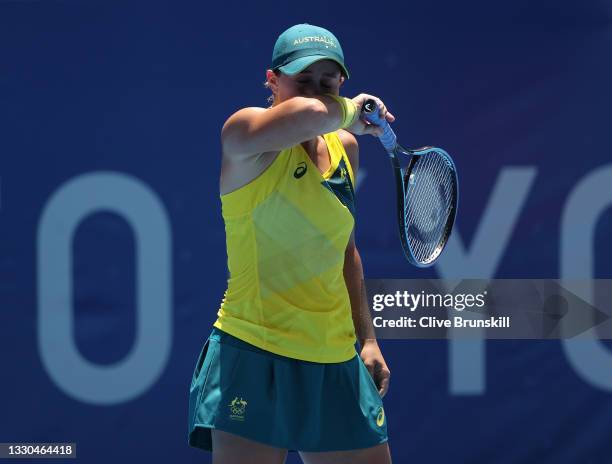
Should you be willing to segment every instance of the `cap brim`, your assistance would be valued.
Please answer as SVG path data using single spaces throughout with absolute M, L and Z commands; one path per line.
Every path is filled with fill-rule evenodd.
M 345 66 L 339 61 L 326 55 L 312 55 L 309 56 L 298 58 L 285 65 L 278 68 L 283 74 L 290 75 L 294 75 L 302 71 L 309 66 L 314 63 L 323 60 L 330 60 L 336 62 L 340 67 L 343 74 L 349 79 L 349 73 Z

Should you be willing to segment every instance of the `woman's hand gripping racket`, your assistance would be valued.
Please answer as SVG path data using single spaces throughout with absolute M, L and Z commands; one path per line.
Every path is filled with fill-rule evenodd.
M 455 166 L 450 156 L 441 148 L 425 147 L 414 149 L 405 149 L 397 143 L 397 138 L 387 121 L 380 117 L 378 107 L 375 101 L 370 99 L 365 102 L 362 109 L 362 118 L 373 124 L 383 127 L 384 131 L 379 139 L 390 157 L 396 183 L 397 207 L 397 216 L 401 243 L 406 257 L 413 264 L 419 267 L 428 267 L 434 264 L 448 241 L 455 219 L 458 203 L 458 180 Z M 411 156 L 408 166 L 402 170 L 398 157 L 402 154 Z

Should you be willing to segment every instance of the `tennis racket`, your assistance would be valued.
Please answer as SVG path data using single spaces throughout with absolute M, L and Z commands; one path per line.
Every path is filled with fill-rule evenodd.
M 458 178 L 454 163 L 450 156 L 443 149 L 432 147 L 425 147 L 414 149 L 406 149 L 397 144 L 397 137 L 386 120 L 380 118 L 378 106 L 374 100 L 370 99 L 364 103 L 361 117 L 370 123 L 383 127 L 384 133 L 378 138 L 390 157 L 396 184 L 397 208 L 397 216 L 400 239 L 404 253 L 409 262 L 418 267 L 428 267 L 433 265 L 442 252 L 450 236 L 454 223 L 458 205 Z M 407 155 L 411 157 L 406 168 L 402 169 L 399 160 L 400 155 Z

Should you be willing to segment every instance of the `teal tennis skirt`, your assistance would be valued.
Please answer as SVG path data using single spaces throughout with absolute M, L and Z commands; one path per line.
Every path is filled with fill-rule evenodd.
M 339 363 L 316 363 L 289 358 L 260 349 L 214 327 L 203 347 L 196 364 L 190 389 L 188 428 L 188 441 L 191 446 L 212 451 L 211 429 L 217 429 L 272 446 L 293 451 L 327 451 L 357 449 L 374 446 L 387 441 L 387 424 L 382 402 L 372 378 L 357 353 L 351 360 Z

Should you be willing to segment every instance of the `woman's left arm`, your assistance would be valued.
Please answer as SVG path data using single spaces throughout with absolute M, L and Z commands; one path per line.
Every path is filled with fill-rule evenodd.
M 361 347 L 360 356 L 378 388 L 381 398 L 385 395 L 389 386 L 390 372 L 383 357 L 377 342 L 368 304 L 367 294 L 365 288 L 363 268 L 360 256 L 356 246 L 353 230 L 351 234 L 345 253 L 344 264 L 344 277 L 349 295 L 355 332 Z M 339 135 L 349 159 L 355 179 L 357 175 L 359 160 L 359 151 L 357 142 L 354 136 L 344 130 L 340 130 Z

